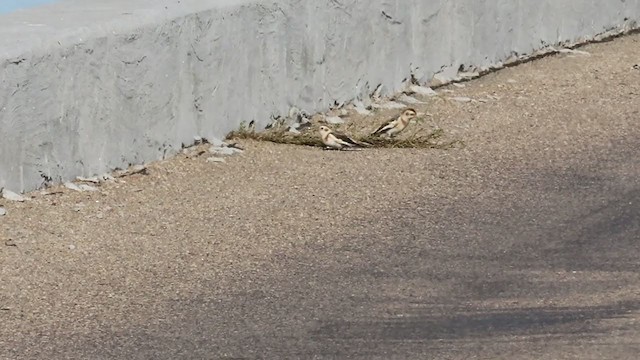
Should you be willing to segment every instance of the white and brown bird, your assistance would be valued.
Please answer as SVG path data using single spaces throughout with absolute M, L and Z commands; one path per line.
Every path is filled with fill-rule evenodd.
M 390 138 L 404 130 L 408 125 L 412 119 L 413 119 L 417 116 L 417 112 L 413 108 L 408 108 L 403 111 L 398 117 L 390 119 L 379 127 L 372 135 L 385 135 Z
M 357 141 L 353 139 L 346 135 L 334 132 L 329 128 L 325 126 L 320 126 L 319 131 L 323 144 L 328 148 L 335 149 L 339 150 L 347 148 L 357 148 L 365 146 L 370 144 Z

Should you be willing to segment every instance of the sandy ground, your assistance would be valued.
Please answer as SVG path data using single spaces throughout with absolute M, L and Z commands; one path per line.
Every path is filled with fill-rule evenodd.
M 0 355 L 1 359 L 258 359 L 292 358 L 471 359 L 635 359 L 640 351 L 640 131 L 640 71 L 632 67 L 640 61 L 639 36 L 632 36 L 582 48 L 591 55 L 555 56 L 504 70 L 464 84 L 438 90 L 443 97 L 464 96 L 487 102 L 459 103 L 438 98 L 416 108 L 432 114 L 422 126 L 426 129 L 443 128 L 448 138 L 464 140 L 466 147 L 450 150 L 382 149 L 348 152 L 244 141 L 245 152 L 222 163 L 207 163 L 207 155 L 188 159 L 185 155 L 150 165 L 148 175 L 135 175 L 102 187 L 95 193 L 33 194 L 33 200 L 21 204 L 2 201 L 9 213 L 0 219 Z M 369 119 L 372 128 L 393 110 Z

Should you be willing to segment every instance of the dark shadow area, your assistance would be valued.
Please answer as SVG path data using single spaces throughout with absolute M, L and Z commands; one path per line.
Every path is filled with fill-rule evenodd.
M 468 340 L 486 338 L 495 338 L 503 336 L 528 336 L 547 335 L 567 337 L 578 336 L 583 337 L 597 337 L 607 330 L 594 326 L 594 321 L 622 317 L 629 312 L 638 310 L 640 303 L 622 303 L 605 306 L 562 308 L 547 307 L 533 308 L 523 308 L 500 310 L 483 310 L 471 311 L 462 309 L 446 314 L 414 314 L 400 318 L 356 321 L 345 321 L 325 322 L 313 332 L 314 336 L 327 338 L 375 341 L 405 341 Z M 428 308 L 423 311 L 429 313 Z

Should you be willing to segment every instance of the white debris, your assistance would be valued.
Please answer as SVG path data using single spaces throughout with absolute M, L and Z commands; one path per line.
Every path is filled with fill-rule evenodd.
M 240 154 L 244 152 L 245 151 L 239 148 L 234 147 L 230 147 L 234 153 L 235 154 Z
M 63 185 L 65 188 L 76 191 L 81 192 L 82 192 L 82 189 L 76 184 L 72 182 L 65 182 Z
M 76 177 L 76 180 L 82 182 L 99 183 L 100 181 L 98 177 L 92 177 L 88 178 L 82 177 Z
M 518 82 L 514 79 L 509 79 L 508 78 L 507 83 L 514 84 Z
M 354 109 L 358 114 L 367 116 L 371 114 L 371 111 L 367 109 L 367 107 L 363 102 L 359 100 L 355 100 L 353 103 Z
M 503 69 L 505 66 L 504 62 L 500 61 L 498 61 L 498 62 L 492 65 L 490 65 L 489 69 L 494 71 L 497 70 Z
M 570 49 L 561 49 L 560 48 L 559 53 L 566 54 L 579 55 L 586 56 L 590 56 L 592 55 L 588 52 L 580 50 Z
M 472 72 L 459 72 L 458 75 L 461 79 L 472 79 L 476 78 L 480 76 L 479 72 L 474 71 Z
M 71 244 L 68 246 L 69 250 L 73 250 L 72 251 L 76 249 L 76 246 L 72 244 Z
M 28 199 L 21 195 L 11 191 L 7 189 L 2 189 L 2 197 L 5 199 L 10 201 L 23 202 L 27 200 Z
M 520 56 L 513 54 L 515 55 L 512 55 L 504 61 L 504 65 L 507 66 L 513 65 L 521 61 L 527 57 L 521 56 Z
M 290 107 L 288 115 L 289 119 L 294 119 L 299 115 L 301 111 L 296 107 Z
M 465 88 L 466 86 L 465 84 L 457 83 L 452 83 L 453 86 L 459 88 Z
M 398 101 L 403 103 L 406 104 L 425 104 L 425 102 L 419 100 L 413 97 L 409 96 L 405 94 L 401 94 L 397 99 Z
M 472 99 L 468 97 L 452 97 L 449 99 L 457 102 L 466 103 L 472 102 Z
M 388 101 L 381 104 L 375 104 L 371 105 L 375 108 L 386 109 L 402 109 L 406 107 L 406 105 L 398 102 L 392 101 Z
M 216 146 L 222 146 L 223 142 L 224 144 L 223 140 L 213 137 L 211 138 L 207 138 L 208 141 L 211 145 Z
M 286 130 L 290 133 L 297 135 L 301 134 L 301 132 L 296 128 L 298 127 L 292 126 L 291 126 Z
M 0 207 L 0 216 L 5 216 L 7 213 L 6 209 L 4 207 Z
M 109 182 L 117 180 L 111 175 L 107 173 L 104 174 L 99 176 L 100 181 Z
M 531 55 L 535 57 L 540 56 L 544 56 L 550 54 L 559 52 L 552 46 L 548 46 L 534 51 Z
M 446 84 L 454 80 L 455 80 L 455 76 L 452 76 L 451 72 L 452 71 L 448 70 L 435 74 L 433 77 L 433 82 L 437 84 Z
M 84 191 L 93 192 L 98 191 L 98 189 L 92 186 L 85 184 L 81 184 L 77 186 L 80 188 L 80 191 Z
M 207 158 L 206 162 L 211 163 L 224 163 L 227 161 L 223 158 L 217 157 L 211 157 Z
M 363 108 L 368 109 L 369 109 L 373 102 L 371 98 L 367 97 L 365 97 L 358 101 L 362 102 L 361 103 Z
M 239 149 L 231 147 L 222 147 L 212 146 L 209 150 L 209 152 L 215 155 L 224 156 L 230 156 L 244 152 L 240 149 Z
M 367 108 L 358 107 L 354 107 L 355 111 L 360 115 L 368 116 L 372 114 L 372 112 L 371 111 L 366 109 Z
M 325 116 L 325 121 L 329 124 L 337 125 L 338 124 L 343 124 L 345 121 L 341 118 L 337 116 Z
M 144 165 L 134 165 L 131 169 L 130 173 L 131 172 L 133 174 L 142 172 L 146 170 L 146 166 Z
M 433 88 L 416 85 L 410 85 L 409 90 L 419 95 L 426 96 L 435 96 L 438 94 L 432 89 Z

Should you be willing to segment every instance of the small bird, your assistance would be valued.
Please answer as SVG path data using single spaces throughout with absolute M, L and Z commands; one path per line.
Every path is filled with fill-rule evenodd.
M 404 130 L 408 126 L 409 122 L 417 116 L 417 112 L 412 108 L 408 108 L 403 111 L 400 116 L 389 120 L 379 127 L 372 135 L 386 135 L 390 138 Z
M 343 134 L 333 132 L 332 130 L 325 126 L 321 126 L 319 129 L 322 141 L 328 148 L 340 150 L 346 148 L 355 148 L 364 146 L 368 144 L 357 141 Z

